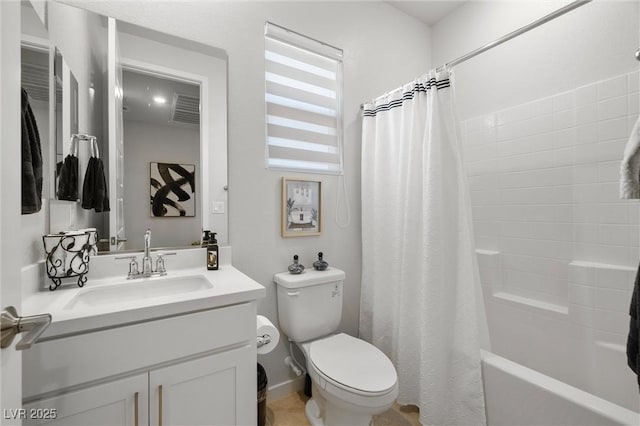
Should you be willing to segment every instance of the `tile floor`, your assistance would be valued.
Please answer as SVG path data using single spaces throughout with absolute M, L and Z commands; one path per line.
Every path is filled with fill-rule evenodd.
M 300 391 L 274 401 L 269 401 L 267 405 L 267 426 L 310 426 L 305 416 L 304 409 L 308 398 Z M 374 417 L 373 426 L 420 426 L 418 409 L 414 406 L 401 406 L 397 404 L 386 412 Z

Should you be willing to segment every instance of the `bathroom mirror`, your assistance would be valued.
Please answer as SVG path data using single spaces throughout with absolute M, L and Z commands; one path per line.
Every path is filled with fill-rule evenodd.
M 144 246 L 143 236 L 146 229 L 152 229 L 152 244 L 157 247 L 172 247 L 189 246 L 200 241 L 202 225 L 200 214 L 202 198 L 200 175 L 201 160 L 200 121 L 200 85 L 168 75 L 152 74 L 135 69 L 123 68 L 123 89 L 124 183 L 125 181 L 123 220 L 127 240 L 124 244 L 124 250 L 142 250 Z M 150 191 L 150 198 L 140 196 Z
M 143 242 L 143 235 L 148 227 L 152 230 L 152 247 L 171 248 L 190 247 L 200 239 L 202 228 L 217 232 L 219 244 L 228 244 L 227 196 L 227 56 L 222 49 L 119 21 L 113 26 L 117 45 L 114 64 L 109 65 L 109 18 L 76 6 L 57 2 L 46 2 L 50 45 L 55 46 L 56 68 L 60 70 L 55 80 L 61 84 L 61 115 L 55 108 L 56 144 L 51 146 L 51 162 L 60 163 L 69 152 L 69 141 L 66 136 L 78 132 L 96 136 L 109 188 L 121 188 L 120 192 L 109 197 L 111 212 L 98 213 L 81 208 L 81 203 L 56 200 L 55 168 L 50 174 L 52 183 L 48 233 L 93 227 L 98 229 L 101 253 L 110 250 L 139 250 Z M 132 173 L 126 170 L 128 142 L 132 137 L 123 124 L 129 112 L 120 110 L 120 119 L 109 111 L 109 77 L 116 76 L 120 69 L 149 75 L 168 76 L 198 88 L 198 102 L 173 93 L 167 94 L 164 108 L 179 118 L 182 113 L 192 114 L 194 106 L 199 111 L 199 157 L 190 161 L 158 155 L 153 148 L 146 149 L 151 155 L 143 161 L 146 165 Z M 161 217 L 153 216 L 151 208 L 151 163 L 193 164 L 195 169 L 195 194 L 193 216 Z M 81 193 L 83 172 L 91 154 L 88 146 L 79 145 L 79 189 Z M 144 210 L 147 216 L 127 223 L 126 218 Z M 176 232 L 177 224 L 190 222 L 189 232 Z M 118 133 L 123 135 L 124 151 L 116 141 Z M 66 92 L 70 94 L 68 110 L 64 105 Z M 181 138 L 174 138 L 174 146 L 180 146 Z M 121 97 L 125 89 L 120 84 L 119 89 Z M 73 119 L 72 111 L 77 111 L 77 118 Z M 125 101 L 120 108 L 128 106 Z
M 109 180 L 110 187 L 124 188 L 121 196 L 116 193 L 113 197 L 118 208 L 112 211 L 110 221 L 117 223 L 117 227 L 110 226 L 111 250 L 142 250 L 145 230 L 152 229 L 151 245 L 156 248 L 192 247 L 199 244 L 203 228 L 217 233 L 219 244 L 227 244 L 227 162 L 226 105 L 227 65 L 225 52 L 210 46 L 118 21 L 115 25 L 116 31 L 117 69 L 122 69 L 122 78 L 117 74 L 116 79 L 122 81 L 123 109 L 121 117 L 110 117 L 110 125 L 115 135 L 122 134 L 122 140 L 111 138 L 109 150 L 122 152 L 123 161 L 111 166 Z

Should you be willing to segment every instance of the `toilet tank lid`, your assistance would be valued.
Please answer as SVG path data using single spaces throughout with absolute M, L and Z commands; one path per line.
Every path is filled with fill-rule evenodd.
M 286 288 L 297 288 L 345 280 L 345 272 L 339 269 L 330 267 L 323 271 L 317 271 L 313 269 L 307 269 L 301 274 L 291 274 L 288 272 L 282 272 L 274 275 L 274 280 L 276 284 Z

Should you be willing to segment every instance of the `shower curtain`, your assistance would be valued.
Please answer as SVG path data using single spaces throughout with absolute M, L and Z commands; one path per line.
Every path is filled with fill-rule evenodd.
M 474 245 L 468 187 L 463 167 L 449 71 L 432 72 L 364 106 L 362 144 L 362 224 L 363 264 L 359 335 L 385 352 L 396 366 L 400 389 L 398 403 L 417 405 L 420 409 L 420 420 L 423 425 L 486 425 L 480 358 L 480 345 L 488 350 L 488 335 Z

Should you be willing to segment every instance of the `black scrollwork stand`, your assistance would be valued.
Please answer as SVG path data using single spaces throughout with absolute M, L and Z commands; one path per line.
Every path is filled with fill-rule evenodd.
M 77 284 L 80 288 L 86 283 L 87 279 L 86 275 L 89 271 L 89 265 L 91 246 L 89 242 L 90 237 L 89 233 L 70 234 L 51 234 L 43 236 L 43 241 L 46 253 L 45 266 L 48 277 L 53 281 L 49 286 L 49 290 L 53 291 L 59 287 L 62 283 L 62 279 L 67 278 L 78 277 Z

